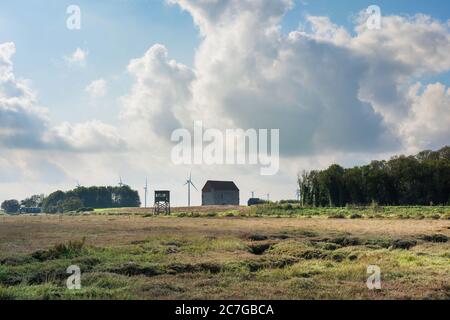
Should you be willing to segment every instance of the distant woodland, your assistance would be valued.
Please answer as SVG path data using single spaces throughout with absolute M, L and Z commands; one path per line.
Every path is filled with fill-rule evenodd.
M 298 177 L 301 201 L 304 206 L 339 207 L 351 204 L 360 205 L 366 205 L 375 203 L 381 205 L 441 205 L 450 204 L 450 147 L 447 146 L 437 151 L 425 150 L 414 156 L 396 156 L 387 161 L 372 161 L 369 165 L 355 167 L 347 169 L 335 164 L 325 170 L 303 171 Z
M 68 192 L 58 191 L 52 193 L 43 199 L 42 204 L 43 211 L 47 213 L 54 213 L 74 211 L 84 208 L 104 208 L 127 207 L 139 207 L 141 203 L 138 192 L 131 189 L 129 186 L 125 185 L 120 187 L 105 186 L 79 187 Z

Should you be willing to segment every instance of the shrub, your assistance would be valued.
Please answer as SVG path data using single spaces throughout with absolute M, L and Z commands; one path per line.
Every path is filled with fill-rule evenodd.
M 364 217 L 360 214 L 356 213 L 353 214 L 349 217 L 352 219 L 360 219 Z
M 416 246 L 417 242 L 415 240 L 401 239 L 397 239 L 399 240 L 394 240 L 392 244 L 392 249 L 401 249 L 408 250 L 413 247 Z
M 209 212 L 205 215 L 208 217 L 216 217 L 218 215 L 217 212 L 216 212 L 210 211 L 212 212 Z
M 434 234 L 432 235 L 426 235 L 421 238 L 424 240 L 430 242 L 441 243 L 445 243 L 448 241 L 448 237 L 446 235 L 440 234 Z

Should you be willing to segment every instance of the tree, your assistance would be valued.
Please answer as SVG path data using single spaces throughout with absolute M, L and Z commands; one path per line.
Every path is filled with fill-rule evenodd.
M 34 208 L 38 207 L 42 207 L 42 204 L 45 197 L 43 196 L 45 195 L 34 195 L 21 201 L 21 205 L 25 207 Z
M 138 192 L 132 189 L 128 186 L 114 187 L 100 187 L 94 186 L 89 188 L 81 187 L 66 192 L 60 191 L 54 192 L 44 199 L 42 203 L 43 211 L 47 213 L 61 213 L 70 211 L 74 211 L 82 207 L 101 208 L 126 207 L 140 207 L 140 200 Z
M 65 194 L 64 192 L 59 190 L 59 191 L 54 192 L 52 193 L 44 199 L 42 207 L 44 212 L 49 213 L 61 213 L 64 211 L 62 206 L 63 202 L 65 199 Z
M 114 188 L 112 192 L 113 205 L 116 207 L 139 207 L 141 203 L 140 200 L 139 195 L 137 191 L 131 189 L 129 186 L 125 185 L 126 186 L 118 187 Z
M 6 200 L 1 204 L 1 208 L 7 213 L 9 214 L 13 214 L 18 212 L 20 208 L 20 205 L 18 201 L 16 200 Z
M 444 205 L 450 203 L 450 147 L 444 147 L 438 151 L 426 150 L 421 152 L 415 156 L 399 156 L 393 157 L 388 161 L 373 161 L 368 165 L 346 169 L 336 165 L 332 165 L 327 170 L 306 172 L 297 177 L 302 199 L 302 204 L 316 206 L 344 206 L 348 204 L 356 204 L 367 205 L 373 202 L 383 205 Z
M 77 197 L 68 197 L 70 198 L 66 198 L 62 203 L 62 206 L 63 212 L 68 212 L 75 211 L 79 209 L 84 207 L 83 201 L 79 198 Z

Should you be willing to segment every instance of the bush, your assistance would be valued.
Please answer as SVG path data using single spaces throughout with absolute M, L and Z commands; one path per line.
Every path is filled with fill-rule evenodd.
M 94 210 L 94 208 L 88 207 L 83 207 L 81 208 L 80 208 L 76 211 L 77 213 L 86 212 L 93 212 Z
M 349 217 L 352 219 L 360 219 L 364 217 L 360 214 L 356 213 L 353 214 Z

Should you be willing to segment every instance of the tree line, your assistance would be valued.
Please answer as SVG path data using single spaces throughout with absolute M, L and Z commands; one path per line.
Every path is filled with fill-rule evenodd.
M 45 197 L 42 195 L 35 195 L 20 202 L 16 200 L 7 200 L 3 202 L 1 206 L 3 210 L 8 213 L 17 213 L 21 206 L 28 207 L 41 208 L 44 213 L 61 213 L 75 211 L 82 209 L 107 208 L 134 207 L 139 207 L 141 204 L 139 195 L 137 191 L 133 190 L 127 185 L 117 187 L 107 186 L 80 187 L 66 192 L 60 190 L 56 191 Z
M 339 165 L 335 164 L 324 170 L 304 171 L 297 176 L 301 202 L 303 206 L 342 207 L 350 204 L 361 205 L 366 205 L 374 203 L 381 205 L 441 205 L 450 204 L 450 147 L 447 146 L 437 151 L 425 150 L 414 156 L 396 156 L 387 161 L 372 161 L 369 165 L 344 168 Z
M 42 207 L 43 211 L 47 213 L 55 213 L 73 211 L 83 208 L 109 208 L 132 207 L 139 207 L 141 203 L 138 192 L 131 189 L 128 185 L 118 187 L 106 186 L 79 187 L 73 190 L 67 192 L 59 191 L 54 192 L 48 196 L 43 200 Z

